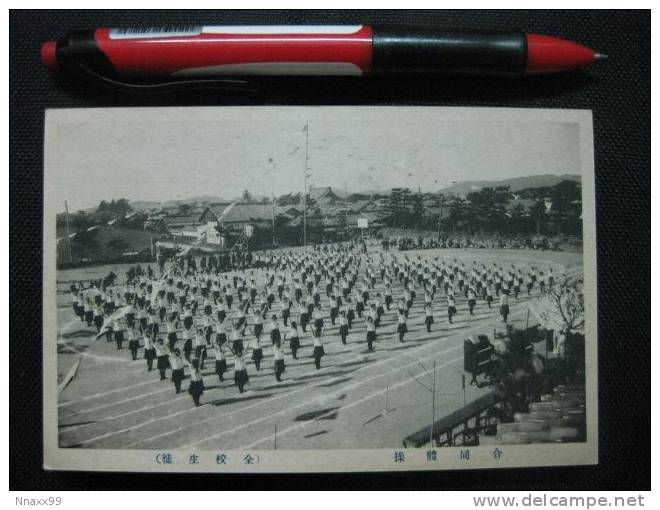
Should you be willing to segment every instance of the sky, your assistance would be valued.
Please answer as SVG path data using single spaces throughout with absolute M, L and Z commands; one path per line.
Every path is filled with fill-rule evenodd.
M 47 121 L 46 168 L 55 204 L 67 200 L 71 211 L 97 206 L 101 200 L 119 199 L 164 201 L 210 195 L 232 200 L 247 189 L 257 197 L 303 191 L 306 144 L 304 126 L 308 124 L 308 186 L 328 186 L 350 192 L 385 190 L 401 186 L 433 192 L 451 185 L 454 181 L 493 180 L 540 174 L 580 174 L 579 125 L 557 116 L 540 122 L 525 114 L 518 118 L 480 109 L 342 107 L 235 107 L 231 108 L 107 109 L 64 110 L 49 112 Z

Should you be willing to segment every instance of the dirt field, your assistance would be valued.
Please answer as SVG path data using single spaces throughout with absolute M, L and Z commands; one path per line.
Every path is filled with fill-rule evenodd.
M 430 423 L 432 404 L 427 386 L 435 362 L 439 393 L 436 397 L 436 420 L 482 395 L 484 391 L 468 386 L 464 395 L 461 385 L 463 370 L 463 342 L 466 337 L 483 333 L 492 337 L 494 328 L 504 328 L 495 305 L 491 310 L 479 300 L 474 316 L 470 316 L 462 294 L 457 300 L 458 315 L 452 325 L 448 324 L 441 295 L 436 295 L 435 322 L 429 335 L 424 328 L 423 297 L 417 297 L 410 316 L 405 344 L 397 342 L 395 313 L 384 315 L 373 354 L 366 350 L 364 323 L 356 322 L 346 345 L 341 344 L 336 327 L 328 325 L 324 336 L 326 353 L 321 371 L 313 368 L 311 332 L 301 338 L 302 348 L 296 361 L 285 350 L 286 370 L 281 383 L 276 384 L 272 369 L 272 351 L 265 345 L 261 372 L 249 362 L 249 391 L 240 395 L 234 384 L 231 358 L 223 384 L 214 375 L 212 353 L 204 371 L 205 390 L 200 408 L 195 408 L 187 392 L 188 380 L 184 380 L 182 394 L 176 395 L 171 381 L 159 381 L 157 371 L 149 373 L 140 348 L 140 359 L 132 362 L 127 350 L 118 351 L 113 343 L 94 341 L 94 332 L 74 316 L 66 290 L 70 281 L 104 276 L 112 267 L 122 278 L 127 268 L 117 265 L 58 272 L 58 362 L 61 381 L 80 358 L 76 375 L 58 397 L 60 443 L 63 447 L 156 449 L 160 448 L 245 449 L 397 448 L 404 437 Z M 399 257 L 439 256 L 448 260 L 459 258 L 467 264 L 478 261 L 554 268 L 556 273 L 582 270 L 581 253 L 495 250 L 426 250 L 393 253 Z M 511 323 L 524 328 L 529 297 L 522 294 L 518 300 L 510 299 Z M 383 291 L 380 279 L 376 290 Z

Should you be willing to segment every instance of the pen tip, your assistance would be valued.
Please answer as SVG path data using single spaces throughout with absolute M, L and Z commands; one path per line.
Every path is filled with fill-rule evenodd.
M 605 60 L 609 58 L 608 55 L 600 53 L 595 53 L 595 59 L 596 61 L 601 60 Z

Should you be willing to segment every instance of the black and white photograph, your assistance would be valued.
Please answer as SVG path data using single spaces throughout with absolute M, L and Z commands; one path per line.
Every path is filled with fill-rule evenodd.
M 70 470 L 284 472 L 463 469 L 596 463 L 598 438 L 594 179 L 591 111 L 579 110 L 412 107 L 283 107 L 69 109 L 46 111 L 44 225 L 44 461 L 47 468 Z

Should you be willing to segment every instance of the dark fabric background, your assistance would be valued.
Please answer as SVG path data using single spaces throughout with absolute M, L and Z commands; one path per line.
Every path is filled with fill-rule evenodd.
M 535 489 L 650 489 L 650 11 L 306 11 L 13 11 L 10 16 L 10 403 L 10 489 L 159 489 L 324 488 Z M 235 104 L 399 104 L 592 109 L 594 115 L 598 236 L 600 465 L 584 467 L 398 474 L 321 475 L 252 477 L 225 475 L 161 475 L 46 472 L 42 468 L 41 360 L 42 204 L 43 121 L 45 108 L 162 105 L 231 105 Z M 554 34 L 581 42 L 610 55 L 610 59 L 585 72 L 520 80 L 435 78 L 347 79 L 273 79 L 255 96 L 219 92 L 155 98 L 128 97 L 89 90 L 64 78 L 50 76 L 39 60 L 40 43 L 72 30 L 108 26 L 155 25 L 166 23 L 227 24 L 300 24 L 401 23 L 451 28 L 513 30 Z

